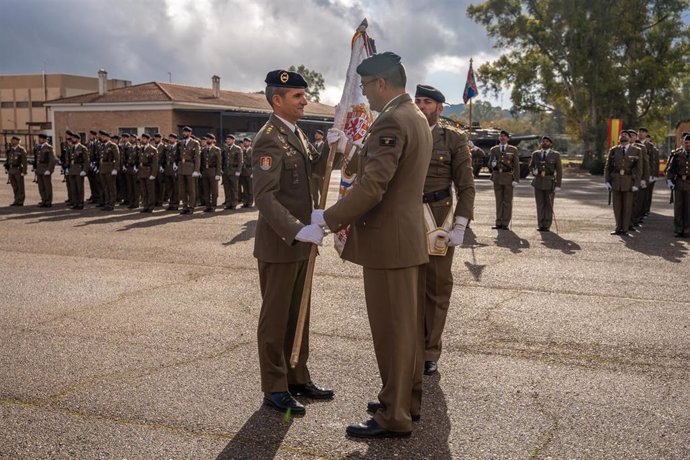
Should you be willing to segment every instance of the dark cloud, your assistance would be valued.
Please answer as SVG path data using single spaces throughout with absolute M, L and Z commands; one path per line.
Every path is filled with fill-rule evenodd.
M 441 1 L 425 2 L 413 0 L 346 1 L 340 0 L 122 0 L 116 2 L 101 0 L 3 0 L 3 25 L 0 29 L 0 59 L 2 73 L 38 73 L 45 66 L 48 72 L 95 75 L 100 67 L 107 69 L 110 77 L 131 80 L 135 83 L 150 81 L 167 81 L 170 71 L 174 82 L 209 87 L 211 75 L 220 74 L 222 88 L 244 91 L 261 90 L 265 73 L 272 69 L 302 64 L 323 74 L 330 88 L 341 86 L 349 57 L 349 42 L 355 28 L 364 17 L 368 17 L 370 35 L 375 38 L 379 51 L 392 50 L 401 55 L 410 75 L 410 81 L 423 81 L 439 57 L 468 58 L 479 53 L 493 53 L 490 41 L 482 29 L 467 18 L 465 12 L 468 1 Z

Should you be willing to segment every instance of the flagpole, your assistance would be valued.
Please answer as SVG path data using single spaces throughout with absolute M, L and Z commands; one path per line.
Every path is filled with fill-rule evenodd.
M 468 140 L 471 140 L 472 130 L 472 99 L 474 98 L 470 98 L 469 101 L 469 119 L 468 136 Z M 474 59 L 470 58 L 470 71 L 472 71 L 472 68 L 473 60 Z

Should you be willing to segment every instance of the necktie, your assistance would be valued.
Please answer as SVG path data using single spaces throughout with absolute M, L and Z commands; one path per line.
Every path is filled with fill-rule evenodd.
M 542 160 L 543 162 L 546 158 L 546 151 L 542 151 Z
M 503 145 L 501 145 L 501 153 L 505 153 L 505 146 Z

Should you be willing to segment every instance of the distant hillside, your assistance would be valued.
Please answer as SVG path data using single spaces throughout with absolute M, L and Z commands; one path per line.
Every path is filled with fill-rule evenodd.
M 478 100 L 473 102 L 473 112 L 472 114 L 473 122 L 480 122 L 510 117 L 511 115 L 510 111 L 498 107 L 492 106 L 489 102 Z M 446 106 L 443 112 L 443 116 L 449 117 L 452 115 L 467 120 L 469 115 L 469 107 L 462 103 Z

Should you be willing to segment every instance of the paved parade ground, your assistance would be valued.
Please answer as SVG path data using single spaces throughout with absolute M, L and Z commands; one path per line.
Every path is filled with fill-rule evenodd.
M 333 402 L 305 401 L 307 415 L 289 420 L 262 404 L 255 331 L 261 304 L 257 264 L 252 255 L 257 209 L 184 216 L 163 210 L 148 215 L 121 208 L 110 214 L 91 207 L 81 212 L 64 207 L 65 187 L 54 177 L 55 205 L 49 209 L 35 208 L 39 194 L 27 175 L 27 199 L 24 208 L 8 207 L 12 199 L 9 185 L 0 187 L 0 302 L 0 458 L 156 459 L 313 458 L 517 458 L 612 458 L 681 459 L 690 457 L 690 282 L 689 239 L 674 239 L 669 191 L 658 181 L 652 211 L 639 233 L 625 239 L 608 234 L 615 226 L 601 177 L 566 173 L 562 191 L 557 193 L 553 233 L 538 233 L 532 188 L 523 179 L 517 190 L 511 231 L 493 231 L 494 197 L 487 177 L 478 178 L 475 217 L 454 260 L 455 284 L 438 374 L 425 378 L 423 408 L 410 439 L 361 441 L 345 438 L 345 426 L 367 419 L 366 402 L 375 398 L 380 384 L 365 307 L 360 267 L 340 261 L 329 237 L 316 264 L 311 319 L 310 369 L 314 381 L 337 391 Z

